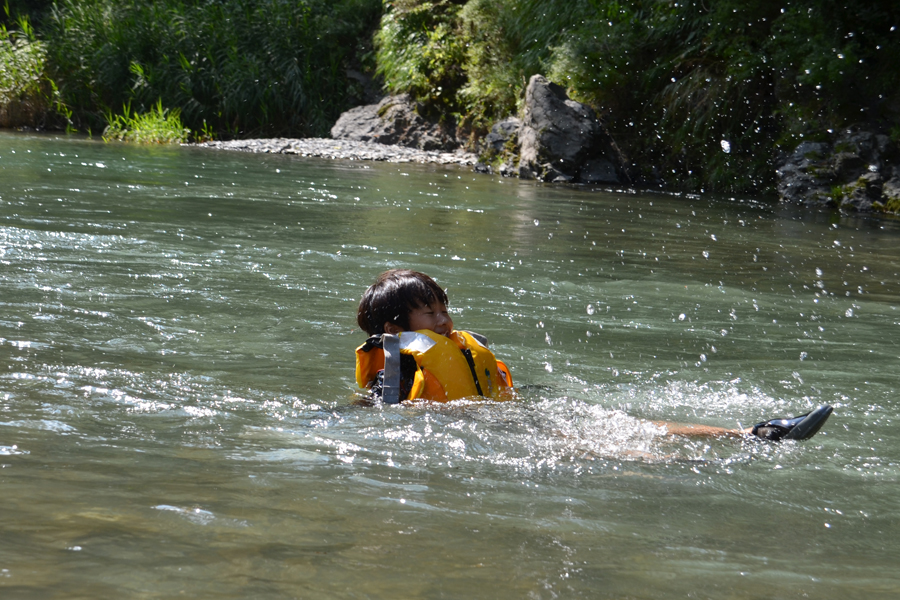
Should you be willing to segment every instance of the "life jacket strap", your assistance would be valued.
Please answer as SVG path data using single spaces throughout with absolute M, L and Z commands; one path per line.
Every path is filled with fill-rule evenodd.
M 471 350 L 467 348 L 461 350 L 461 352 L 465 358 L 469 367 L 478 395 L 483 397 L 484 394 L 482 389 L 477 375 L 476 368 L 472 354 Z
M 384 354 L 384 368 L 382 394 L 382 401 L 386 404 L 400 404 L 400 340 L 399 336 L 386 333 L 382 335 L 382 347 Z

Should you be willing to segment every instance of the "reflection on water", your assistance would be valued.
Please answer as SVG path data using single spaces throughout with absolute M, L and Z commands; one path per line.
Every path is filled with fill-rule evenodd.
M 0 515 L 0 586 L 4 598 L 394 596 L 611 597 L 893 597 L 898 593 L 896 503 L 900 446 L 895 439 L 898 306 L 897 222 L 802 213 L 761 200 L 678 197 L 555 187 L 482 176 L 451 168 L 333 162 L 177 148 L 143 148 L 73 139 L 5 134 L 0 137 L 0 461 L 4 508 Z M 353 349 L 364 337 L 354 326 L 357 300 L 378 272 L 397 265 L 424 270 L 448 288 L 455 324 L 485 334 L 522 386 L 522 401 L 376 409 L 354 406 Z M 825 402 L 836 408 L 824 431 L 804 445 L 667 439 L 644 419 L 668 419 L 733 427 L 806 411 Z

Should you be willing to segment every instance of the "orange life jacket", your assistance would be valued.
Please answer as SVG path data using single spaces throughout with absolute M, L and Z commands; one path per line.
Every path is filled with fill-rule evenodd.
M 512 395 L 513 384 L 509 368 L 488 349 L 486 339 L 482 336 L 464 331 L 454 331 L 447 337 L 428 330 L 404 332 L 395 337 L 388 334 L 374 336 L 356 350 L 356 377 L 359 387 L 369 387 L 375 380 L 379 371 L 384 369 L 384 403 L 395 403 L 403 399 L 420 399 L 443 402 L 464 398 L 480 396 L 497 400 L 510 399 Z M 399 398 L 399 354 L 407 354 L 415 359 L 417 367 L 412 387 L 407 398 Z M 392 373 L 396 373 L 396 386 L 388 381 Z M 390 357 L 385 361 L 386 354 Z

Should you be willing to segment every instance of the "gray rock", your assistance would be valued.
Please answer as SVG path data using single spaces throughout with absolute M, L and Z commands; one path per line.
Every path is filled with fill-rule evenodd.
M 833 170 L 836 176 L 842 180 L 849 180 L 858 178 L 866 170 L 867 164 L 858 154 L 847 152 L 839 152 L 832 157 Z
M 830 151 L 830 145 L 820 142 L 816 142 L 804 141 L 799 144 L 791 155 L 791 161 L 798 164 L 805 160 L 814 159 L 820 159 L 825 157 L 826 153 Z
M 876 199 L 880 197 L 882 193 L 884 182 L 882 175 L 877 172 L 869 172 L 861 176 L 858 180 L 858 184 L 864 187 L 867 195 L 872 198 Z
M 880 202 L 882 198 L 882 194 L 884 183 L 880 174 L 876 172 L 868 172 L 859 177 L 855 184 L 844 186 L 844 194 L 839 205 L 843 208 L 851 208 L 858 211 L 867 211 L 872 210 L 874 202 Z
M 900 201 L 900 177 L 895 177 L 884 183 L 882 190 L 882 197 L 887 201 Z
M 618 183 L 619 179 L 615 167 L 612 162 L 604 158 L 599 158 L 595 159 L 590 159 L 586 161 L 579 172 L 578 176 L 579 180 L 585 183 Z
M 781 200 L 806 204 L 836 204 L 845 209 L 859 211 L 884 210 L 890 201 L 889 210 L 896 210 L 893 206 L 900 197 L 900 168 L 895 144 L 886 136 L 852 127 L 837 133 L 833 145 L 821 142 L 803 142 L 781 161 L 776 170 L 776 188 Z
M 517 175 L 517 170 L 515 166 L 512 162 L 508 161 L 501 164 L 498 169 L 499 174 L 504 177 L 513 177 Z
M 484 139 L 486 146 L 496 153 L 502 152 L 505 146 L 511 138 L 516 145 L 518 142 L 518 136 L 521 125 L 521 120 L 516 117 L 509 117 L 494 124 L 490 132 Z
M 453 150 L 461 146 L 449 127 L 424 118 L 420 113 L 419 107 L 408 94 L 384 97 L 378 104 L 362 106 L 351 109 L 342 114 L 331 130 L 331 134 L 334 139 L 350 140 L 398 145 L 425 150 Z
M 849 153 L 858 155 L 864 161 L 868 163 L 878 161 L 880 154 L 878 150 L 878 141 L 877 137 L 874 133 L 866 131 L 861 131 L 854 128 L 850 128 L 839 133 L 835 141 L 834 146 L 835 150 L 840 153 Z
M 781 199 L 785 201 L 809 204 L 815 204 L 828 203 L 830 188 L 819 179 L 798 169 L 782 169 L 778 171 L 778 180 L 776 186 L 777 191 Z
M 622 163 L 621 158 L 614 153 L 614 146 L 593 109 L 568 98 L 564 89 L 540 75 L 535 75 L 530 80 L 526 90 L 524 114 L 519 134 L 519 175 L 524 179 L 536 178 L 545 181 L 583 181 L 579 174 L 597 175 L 599 162 L 585 170 L 587 162 L 606 160 L 609 164 Z M 614 181 L 619 182 L 618 175 Z
M 531 180 L 535 179 L 535 174 L 529 166 L 525 165 L 520 162 L 517 168 L 517 172 L 520 179 L 527 180 Z

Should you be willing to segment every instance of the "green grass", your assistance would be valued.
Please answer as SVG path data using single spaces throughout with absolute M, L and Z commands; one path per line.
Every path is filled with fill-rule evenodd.
M 130 105 L 123 106 L 123 114 L 107 114 L 107 126 L 104 131 L 102 138 L 105 142 L 116 141 L 163 144 L 187 142 L 191 134 L 190 130 L 184 127 L 181 121 L 179 108 L 169 110 L 163 108 L 161 99 L 156 105 L 146 112 L 138 114 L 132 111 Z
M 356 64 L 371 46 L 371 29 L 378 23 L 380 0 L 218 0 L 214 2 L 187 0 L 58 0 L 49 17 L 44 19 L 48 54 L 63 101 L 73 110 L 73 120 L 80 129 L 101 129 L 111 108 L 129 104 L 139 113 L 149 112 L 160 98 L 164 106 L 179 108 L 184 125 L 197 131 L 206 125 L 224 137 L 325 135 L 341 112 L 353 105 L 357 89 L 347 83 L 346 69 Z
M 37 126 L 44 121 L 49 108 L 47 89 L 48 83 L 45 72 L 46 64 L 46 46 L 36 38 L 27 19 L 23 18 L 18 21 L 18 29 L 10 31 L 5 25 L 0 24 L 0 126 L 15 127 L 24 125 Z

